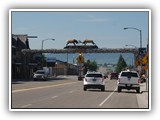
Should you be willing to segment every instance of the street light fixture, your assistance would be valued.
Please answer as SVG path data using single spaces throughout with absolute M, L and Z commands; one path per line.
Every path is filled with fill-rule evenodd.
M 42 40 L 42 48 L 41 48 L 43 51 L 43 42 L 49 40 L 53 40 L 54 41 L 56 39 L 49 38 L 47 39 Z
M 130 29 L 134 29 L 140 32 L 140 48 L 142 48 L 142 31 L 139 29 L 132 27 L 127 27 L 123 29 L 125 30 Z
M 125 47 L 132 46 L 130 47 L 134 47 L 135 50 L 138 51 L 138 47 L 134 45 L 128 44 L 126 45 L 125 46 Z

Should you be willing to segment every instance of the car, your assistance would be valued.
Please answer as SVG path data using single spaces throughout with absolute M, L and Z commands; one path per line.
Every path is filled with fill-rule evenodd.
M 35 80 L 47 80 L 48 74 L 45 70 L 38 70 L 34 73 L 33 78 Z
M 141 80 L 139 75 L 138 72 L 134 71 L 121 71 L 121 72 L 118 79 L 118 84 L 116 85 L 118 85 L 117 89 L 118 87 L 118 92 L 121 92 L 122 89 L 128 89 L 126 90 L 135 89 L 137 93 L 140 93 L 140 86 Z
M 83 90 L 86 91 L 86 90 L 91 88 L 92 89 L 101 89 L 101 91 L 105 91 L 105 79 L 104 75 L 100 72 L 87 72 L 83 79 L 84 83 L 84 85 Z
M 110 73 L 110 80 L 115 79 L 119 80 L 118 79 L 118 73 L 114 72 Z

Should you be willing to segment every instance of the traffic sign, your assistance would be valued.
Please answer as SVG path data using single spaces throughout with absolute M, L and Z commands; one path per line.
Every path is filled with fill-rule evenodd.
M 84 63 L 84 56 L 83 58 L 82 54 L 78 54 L 80 55 L 77 57 L 77 61 L 80 65 L 83 61 Z
M 137 59 L 135 63 L 138 67 L 139 66 L 141 65 L 141 60 L 139 59 Z
M 144 64 L 148 65 L 148 52 L 142 60 Z
M 148 70 L 148 65 L 144 66 L 143 67 L 144 70 Z

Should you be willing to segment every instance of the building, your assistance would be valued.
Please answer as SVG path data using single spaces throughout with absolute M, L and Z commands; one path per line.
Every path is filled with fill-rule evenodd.
M 29 36 L 26 34 L 12 34 L 12 56 L 11 54 L 12 62 L 12 79 L 19 79 L 30 78 L 32 75 L 34 68 L 35 70 L 37 66 L 37 62 L 34 58 L 32 54 L 24 54 L 20 51 L 23 49 L 30 49 L 29 46 L 29 39 L 28 41 Z
M 68 64 L 65 62 L 58 60 L 55 61 L 56 64 L 51 66 L 45 65 L 42 64 L 42 54 L 40 53 L 34 53 L 36 54 L 28 53 L 23 53 L 22 50 L 25 49 L 30 49 L 29 44 L 29 40 L 27 39 L 31 37 L 26 34 L 12 34 L 12 57 L 11 55 L 12 61 L 12 80 L 15 79 L 23 79 L 30 80 L 33 76 L 33 74 L 36 70 L 41 69 L 46 66 L 47 67 L 51 67 L 53 68 L 51 74 L 52 75 L 72 75 L 77 75 L 78 73 L 78 69 L 76 65 Z M 31 38 L 33 38 L 32 36 Z

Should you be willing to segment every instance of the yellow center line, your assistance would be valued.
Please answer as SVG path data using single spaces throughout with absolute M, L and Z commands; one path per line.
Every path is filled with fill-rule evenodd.
M 65 83 L 54 85 L 43 86 L 39 87 L 29 88 L 23 89 L 13 90 L 12 93 L 20 92 L 34 90 L 47 88 L 60 86 L 65 85 L 76 83 L 78 82 L 68 82 L 70 83 Z

